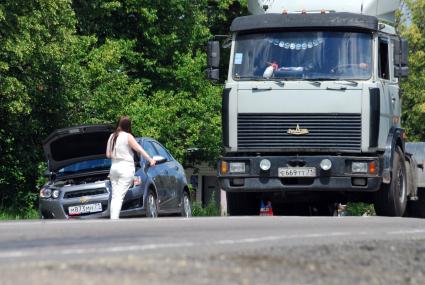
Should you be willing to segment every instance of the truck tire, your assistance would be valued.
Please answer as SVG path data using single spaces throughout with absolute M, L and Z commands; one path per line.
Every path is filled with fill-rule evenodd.
M 411 217 L 421 218 L 425 218 L 425 188 L 419 188 L 418 191 L 417 196 L 418 194 L 418 200 L 414 201 L 409 201 L 407 206 L 408 216 Z
M 391 182 L 388 184 L 382 184 L 381 189 L 377 191 L 375 198 L 374 205 L 376 214 L 380 216 L 395 216 L 399 217 L 403 216 L 406 209 L 407 201 L 407 181 L 406 170 L 403 153 L 399 146 L 397 147 L 394 153 L 393 164 L 393 168 Z
M 256 197 L 255 193 L 242 193 L 226 192 L 227 204 L 227 214 L 231 216 L 256 215 L 259 215 L 260 202 Z

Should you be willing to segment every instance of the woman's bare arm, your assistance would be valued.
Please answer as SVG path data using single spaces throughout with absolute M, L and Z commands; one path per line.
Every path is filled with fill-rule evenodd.
M 149 161 L 151 166 L 155 165 L 156 161 L 152 159 L 149 155 L 137 142 L 134 137 L 130 134 L 128 136 L 128 142 L 131 148 L 139 153 Z

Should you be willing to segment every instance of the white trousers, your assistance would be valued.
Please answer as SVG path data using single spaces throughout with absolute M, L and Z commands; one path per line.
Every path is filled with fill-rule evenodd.
M 134 163 L 125 161 L 112 162 L 110 173 L 110 179 L 112 187 L 112 196 L 110 206 L 110 219 L 119 219 L 119 217 L 124 197 L 129 189 L 133 182 L 135 170 Z

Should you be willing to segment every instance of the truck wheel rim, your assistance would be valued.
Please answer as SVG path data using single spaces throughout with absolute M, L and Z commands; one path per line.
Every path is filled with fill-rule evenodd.
M 396 186 L 398 189 L 399 195 L 399 199 L 400 203 L 404 203 L 406 190 L 404 179 L 404 177 L 402 169 L 400 168 L 398 172 L 398 180 Z

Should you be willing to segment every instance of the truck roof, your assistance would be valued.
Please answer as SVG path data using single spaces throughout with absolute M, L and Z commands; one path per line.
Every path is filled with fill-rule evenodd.
M 394 24 L 395 20 L 395 11 L 400 8 L 401 0 L 347 0 L 343 1 L 339 0 L 327 0 L 325 1 L 309 0 L 248 0 L 248 9 L 252 15 L 256 15 L 276 13 L 281 14 L 285 11 L 288 13 L 299 13 L 303 11 L 310 12 L 319 12 L 323 10 L 333 12 L 346 12 L 376 17 L 381 20 L 388 21 Z
M 362 15 L 350 13 L 330 13 L 326 14 L 305 14 L 301 15 L 293 14 L 267 14 L 246 16 L 237 18 L 233 21 L 230 30 L 233 32 L 261 30 L 280 29 L 288 28 L 293 29 L 318 29 L 322 28 L 326 29 L 361 30 L 377 31 L 378 27 L 378 21 L 376 17 Z

